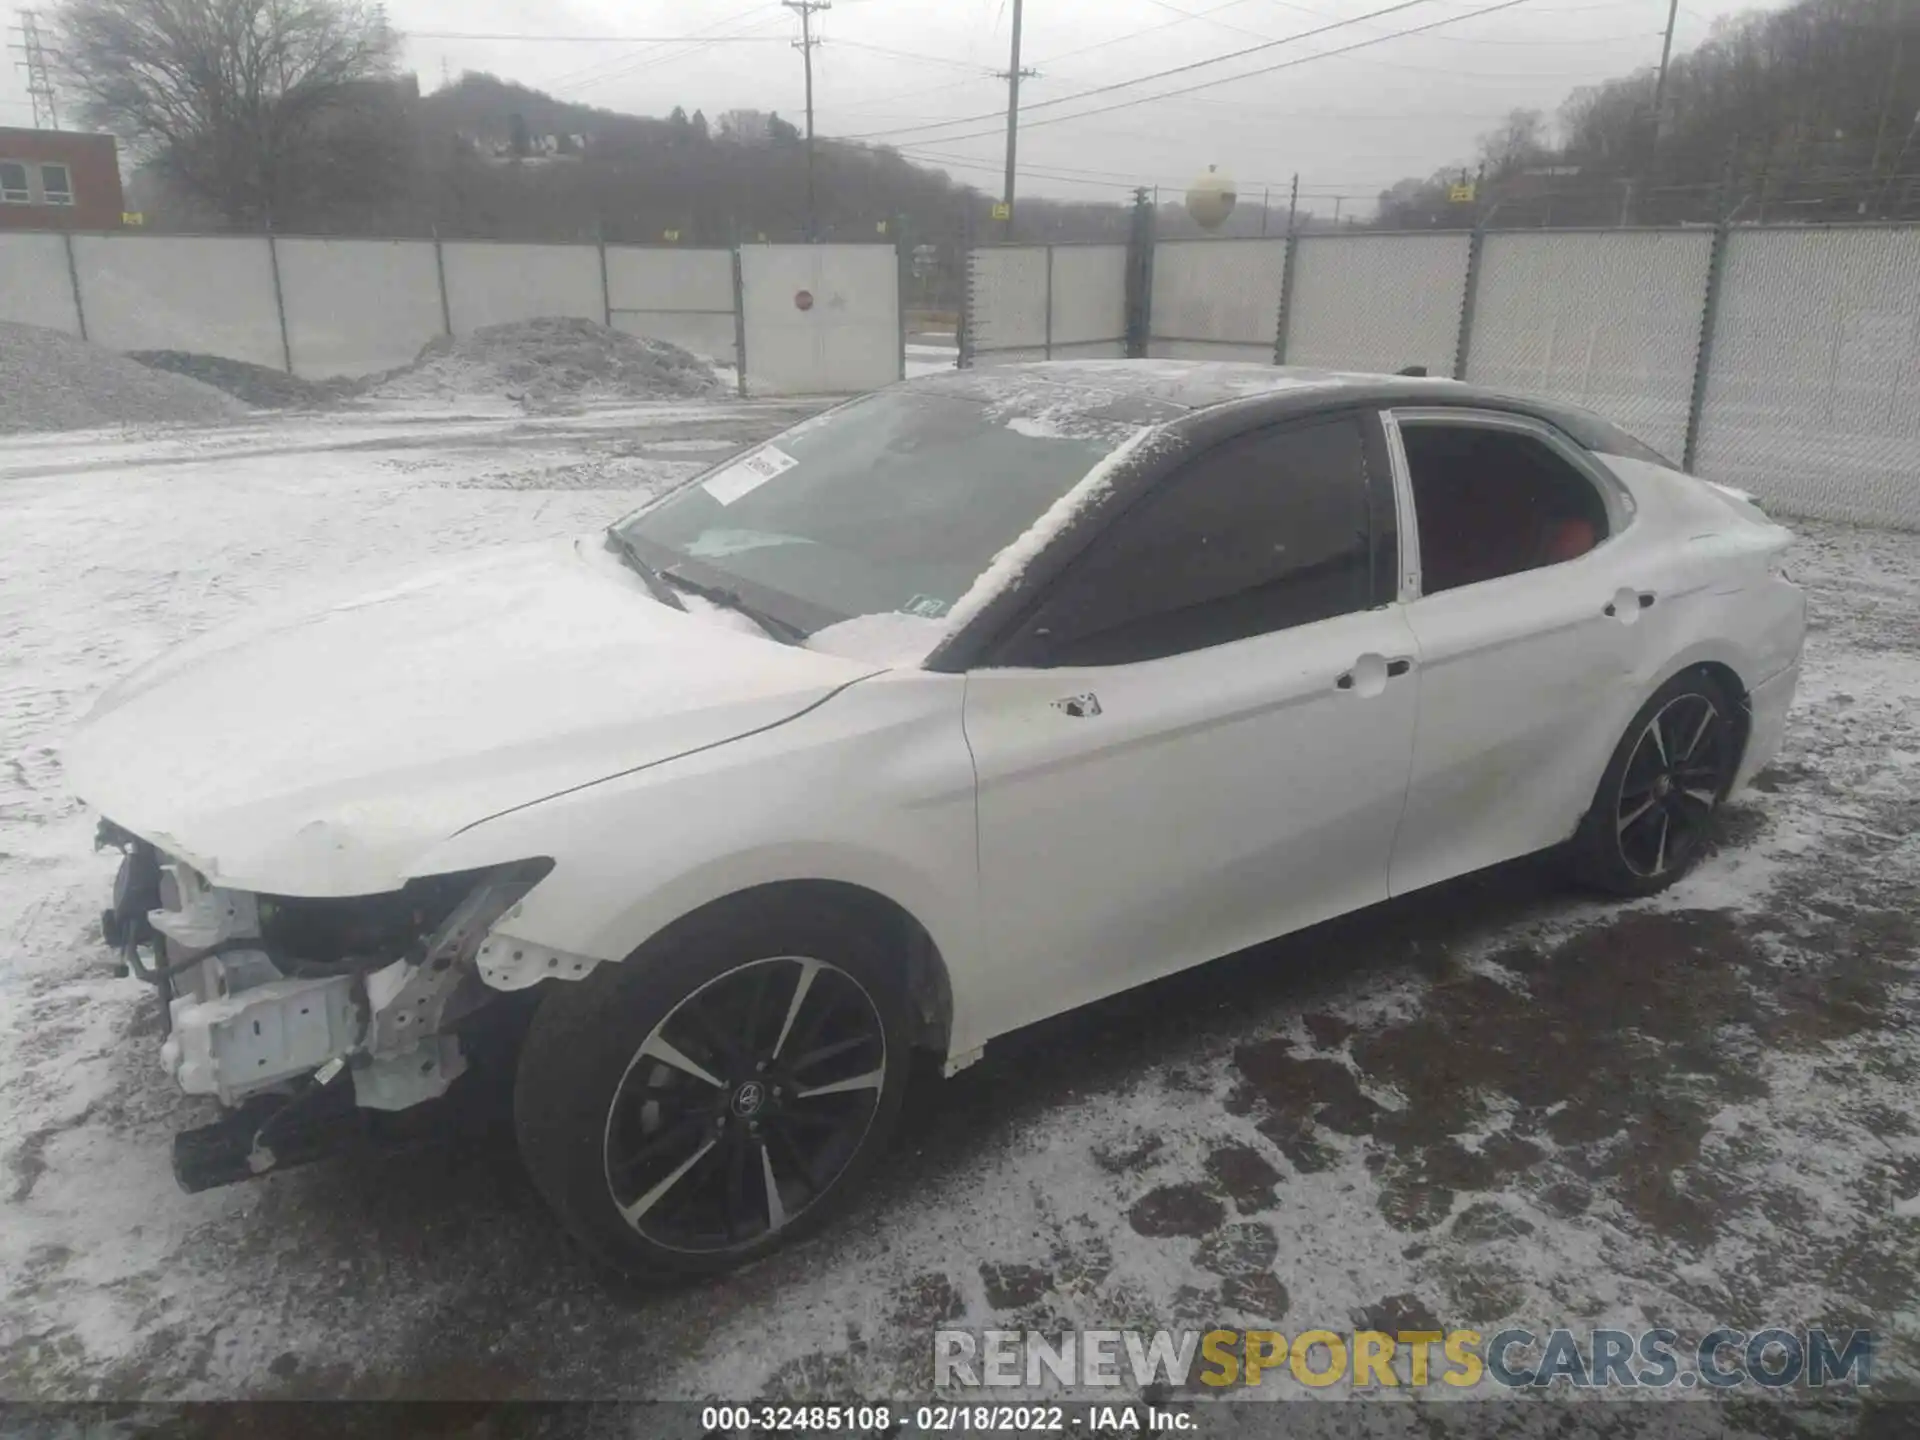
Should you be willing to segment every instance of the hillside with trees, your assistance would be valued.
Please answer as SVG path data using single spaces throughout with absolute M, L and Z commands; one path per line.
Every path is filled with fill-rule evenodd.
M 1747 14 L 1721 22 L 1707 41 L 1672 60 L 1664 96 L 1659 96 L 1656 66 L 1572 93 L 1552 124 L 1538 111 L 1518 111 L 1482 139 L 1478 155 L 1426 178 L 1403 181 L 1382 194 L 1375 224 L 1398 229 L 1469 223 L 1473 210 L 1500 226 L 1710 223 L 1728 214 L 1742 221 L 1836 222 L 1920 218 L 1920 5 L 1913 0 L 1801 0 L 1785 9 Z M 1478 173 L 1480 182 L 1474 208 L 1450 201 L 1451 186 Z

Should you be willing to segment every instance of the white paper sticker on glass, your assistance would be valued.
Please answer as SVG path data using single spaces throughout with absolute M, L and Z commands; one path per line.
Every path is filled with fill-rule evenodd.
M 721 505 L 728 506 L 797 464 L 797 460 L 772 446 L 765 446 L 730 465 L 705 481 L 702 487 Z

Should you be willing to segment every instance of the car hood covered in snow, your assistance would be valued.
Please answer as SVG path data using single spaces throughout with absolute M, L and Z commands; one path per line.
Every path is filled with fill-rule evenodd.
M 374 893 L 399 887 L 431 846 L 464 828 L 503 811 L 789 720 L 879 666 L 797 648 L 659 603 L 616 558 L 585 541 L 492 551 L 436 565 L 383 588 L 276 610 L 198 638 L 131 676 L 103 697 L 66 747 L 65 764 L 75 792 L 112 820 L 231 888 L 313 896 Z

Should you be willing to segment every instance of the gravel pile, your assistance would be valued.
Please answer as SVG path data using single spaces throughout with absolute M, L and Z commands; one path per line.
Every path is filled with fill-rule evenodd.
M 247 408 L 229 394 L 194 379 L 153 370 L 132 359 L 53 329 L 0 321 L 0 434 L 173 423 L 214 423 L 246 416 Z
M 671 343 L 627 334 L 582 318 L 545 318 L 485 327 L 462 339 L 441 338 L 430 343 L 412 366 L 376 379 L 361 394 L 382 400 L 505 398 L 533 411 L 563 410 L 589 402 L 703 398 L 720 394 L 724 388 L 707 361 Z
M 248 405 L 263 409 L 319 408 L 337 403 L 356 389 L 353 381 L 314 382 L 274 369 L 224 357 L 172 350 L 130 351 L 128 357 L 156 370 L 187 376 L 221 390 Z

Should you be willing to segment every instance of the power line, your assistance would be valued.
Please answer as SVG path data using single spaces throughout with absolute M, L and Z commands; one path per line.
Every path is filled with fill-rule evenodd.
M 1204 19 L 1216 12 L 1232 8 L 1248 2 L 1248 0 L 1227 0 L 1222 4 L 1216 5 L 1205 11 L 1189 13 L 1182 12 L 1182 18 L 1145 27 L 1044 58 L 1039 63 L 1050 66 L 1060 60 L 1072 58 L 1184 24 L 1193 19 Z
M 579 89 L 601 84 L 609 80 L 629 76 L 671 61 L 689 58 L 715 43 L 734 35 L 744 35 L 778 17 L 766 13 L 777 8 L 762 1 L 718 20 L 691 36 L 678 49 L 672 44 L 655 44 L 638 54 L 599 60 L 544 82 L 550 88 L 571 85 Z M 726 28 L 757 16 L 744 30 L 734 31 Z
M 830 42 L 834 48 L 850 48 L 894 58 L 969 70 L 983 77 L 991 78 L 997 73 L 971 62 L 945 57 L 922 54 L 848 39 L 837 35 Z M 927 93 L 922 90 L 908 93 Z
M 1400 0 L 1396 4 L 1369 13 L 1231 52 L 1083 91 L 1030 106 L 1032 110 L 1049 108 L 1241 58 L 1259 52 L 1425 4 L 1430 4 L 1433 0 Z M 996 118 L 992 113 L 925 124 L 884 133 L 901 134 L 944 128 Z M 863 135 L 846 138 L 869 138 Z
M 1174 90 L 1127 100 L 1064 116 L 1049 116 L 1028 122 L 1029 128 L 1089 118 L 1123 109 L 1189 94 L 1216 86 L 1256 77 L 1347 54 L 1359 50 L 1469 19 L 1510 9 L 1529 2 L 1529 0 L 1499 0 L 1501 2 L 1463 14 L 1380 36 L 1372 37 L 1341 47 L 1227 76 L 1201 82 Z M 957 135 L 937 137 L 935 143 L 952 143 L 982 137 L 995 132 L 988 130 Z M 1042 102 L 1046 107 L 1085 96 L 1069 96 L 1057 101 Z M 1141 79 L 1161 78 L 1157 76 L 1148 76 Z M 906 132 L 896 131 L 882 134 Z
M 525 43 L 530 42 L 644 44 L 676 44 L 697 41 L 703 44 L 744 42 L 759 43 L 777 40 L 781 37 L 743 35 L 702 38 L 699 34 L 674 36 L 529 34 L 450 32 L 410 30 L 403 32 L 407 38 L 450 41 L 503 42 Z

